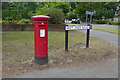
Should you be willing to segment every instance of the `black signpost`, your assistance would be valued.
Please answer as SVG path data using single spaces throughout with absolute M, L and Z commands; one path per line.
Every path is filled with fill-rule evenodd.
M 66 25 L 65 28 L 65 51 L 68 51 L 68 30 L 76 30 L 83 29 L 87 29 L 87 33 L 86 44 L 86 48 L 89 48 L 89 41 L 90 29 L 92 29 L 92 25 L 88 24 L 87 26 L 73 26 L 75 25 L 71 26 Z
M 87 29 L 87 33 L 86 44 L 86 48 L 89 48 L 89 41 L 90 29 Z M 89 23 L 88 26 L 91 26 Z
M 68 30 L 65 30 L 65 51 L 68 51 Z M 66 26 L 68 26 L 67 24 Z
M 86 44 L 86 48 L 90 47 L 89 46 L 89 37 L 90 29 L 87 29 L 87 35 Z

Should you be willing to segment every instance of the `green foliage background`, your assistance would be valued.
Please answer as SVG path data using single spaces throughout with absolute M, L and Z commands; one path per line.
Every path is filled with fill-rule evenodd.
M 105 21 L 107 19 L 113 19 L 113 18 L 115 15 L 116 12 L 117 14 L 120 9 L 119 3 L 117 2 L 3 2 L 2 5 L 2 15 L 3 13 L 2 19 L 5 20 L 17 20 L 18 22 L 22 19 L 31 19 L 32 16 L 43 14 L 44 15 L 50 15 L 50 17 L 53 17 L 55 21 L 51 21 L 51 23 L 55 23 L 55 25 L 57 20 L 57 23 L 62 23 L 63 21 L 62 22 L 55 19 L 55 18 L 63 20 L 64 19 L 68 19 L 70 20 L 74 18 L 79 18 L 83 21 L 85 21 L 86 17 L 86 11 L 92 11 L 94 12 L 93 16 L 93 20 L 102 20 L 104 17 Z M 58 18 L 60 17 L 64 17 L 61 19 L 62 18 Z M 46 13 L 43 12 L 47 11 L 46 12 Z M 55 16 L 55 17 L 52 16 L 56 15 Z M 58 13 L 59 12 L 61 13 Z M 58 17 L 57 16 L 58 16 L 60 16 Z

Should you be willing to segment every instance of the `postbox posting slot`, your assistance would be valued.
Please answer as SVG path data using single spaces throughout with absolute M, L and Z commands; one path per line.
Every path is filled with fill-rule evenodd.
M 45 29 L 40 29 L 40 37 L 45 37 Z
M 39 27 L 42 26 L 47 26 L 45 25 L 39 25 Z

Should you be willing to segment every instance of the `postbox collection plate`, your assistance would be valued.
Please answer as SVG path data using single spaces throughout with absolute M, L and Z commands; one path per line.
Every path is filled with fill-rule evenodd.
M 40 29 L 40 37 L 45 37 L 45 29 Z

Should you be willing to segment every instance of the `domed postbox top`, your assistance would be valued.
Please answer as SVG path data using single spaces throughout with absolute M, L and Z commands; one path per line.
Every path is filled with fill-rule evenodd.
M 34 20 L 41 21 L 45 21 L 50 19 L 50 17 L 49 16 L 39 15 L 37 16 L 33 16 L 32 19 Z

